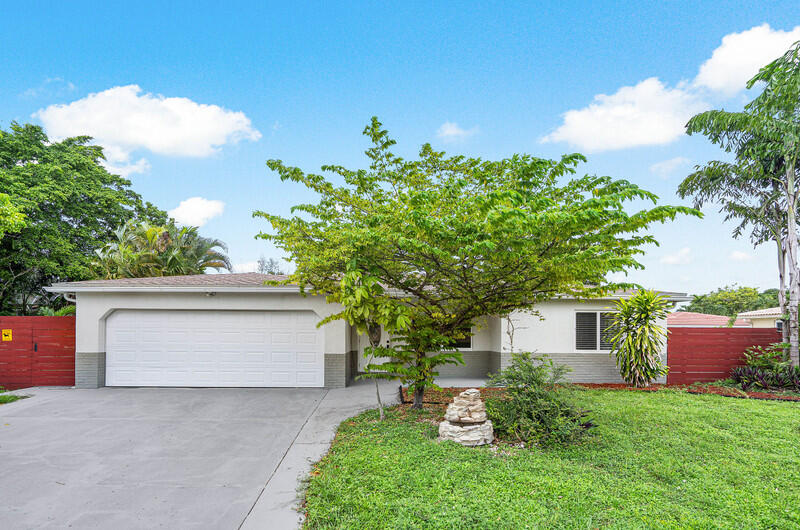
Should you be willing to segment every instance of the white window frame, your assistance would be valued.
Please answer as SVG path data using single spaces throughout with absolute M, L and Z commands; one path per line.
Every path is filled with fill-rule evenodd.
M 781 319 L 776 319 L 774 323 L 774 327 L 778 332 L 782 332 L 782 328 L 784 324 L 783 320 Z
M 600 313 L 616 313 L 618 312 L 610 309 L 575 309 L 573 313 L 572 326 L 572 344 L 573 352 L 577 354 L 608 354 L 612 351 L 609 349 L 600 349 L 590 350 L 577 348 L 577 313 L 596 313 L 597 329 L 596 345 L 601 346 L 601 336 L 602 330 L 600 324 Z

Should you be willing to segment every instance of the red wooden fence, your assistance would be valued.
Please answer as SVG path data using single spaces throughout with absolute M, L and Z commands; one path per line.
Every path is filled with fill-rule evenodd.
M 0 386 L 9 389 L 23 388 L 34 386 L 74 386 L 75 350 L 75 317 L 45 317 L 41 316 L 19 317 L 0 317 L 0 328 L 3 336 L 0 342 Z
M 772 328 L 693 328 L 669 327 L 668 358 L 669 372 L 667 378 L 668 384 L 684 384 L 711 381 L 727 378 L 732 368 L 743 364 L 742 356 L 745 349 L 755 345 L 767 345 L 781 341 L 781 334 Z

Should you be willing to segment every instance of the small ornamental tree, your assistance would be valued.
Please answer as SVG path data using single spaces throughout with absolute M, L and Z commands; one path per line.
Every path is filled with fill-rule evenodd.
M 282 180 L 300 183 L 318 195 L 318 202 L 296 205 L 288 218 L 260 211 L 253 214 L 269 220 L 273 232 L 258 235 L 283 250 L 297 269 L 285 282 L 297 284 L 303 293 L 326 295 L 329 302 L 343 304 L 344 310 L 333 317 L 355 322 L 372 320 L 377 307 L 381 322 L 395 337 L 382 356 L 388 360 L 374 369 L 406 383 L 414 390 L 414 407 L 421 408 L 424 389 L 432 384 L 439 365 L 464 362 L 453 346 L 481 316 L 503 317 L 516 310 L 533 308 L 539 303 L 558 296 L 593 297 L 623 286 L 606 281 L 608 273 L 641 267 L 636 258 L 642 246 L 656 242 L 645 230 L 653 223 L 670 220 L 680 213 L 700 215 L 691 208 L 662 206 L 630 212 L 625 206 L 640 200 L 656 203 L 656 196 L 627 181 L 592 175 L 575 177 L 576 167 L 586 159 L 578 153 L 554 161 L 519 154 L 497 162 L 460 156 L 448 157 L 423 144 L 417 160 L 404 160 L 391 151 L 394 142 L 375 117 L 363 132 L 373 143 L 366 153 L 370 163 L 368 169 L 350 170 L 335 164 L 321 168 L 336 177 L 332 180 L 271 159 L 267 164 Z
M 658 324 L 658 320 L 666 319 L 669 302 L 652 291 L 640 290 L 630 298 L 619 300 L 616 304 L 616 311 L 611 325 L 607 331 L 612 333 L 612 354 L 615 358 L 622 378 L 629 384 L 639 388 L 649 386 L 655 379 L 666 374 L 668 369 L 661 361 L 661 355 L 667 336 L 666 328 Z

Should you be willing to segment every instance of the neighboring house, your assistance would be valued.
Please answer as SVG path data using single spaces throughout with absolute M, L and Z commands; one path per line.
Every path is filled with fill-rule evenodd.
M 301 296 L 296 286 L 266 286 L 265 280 L 281 280 L 286 277 L 245 273 L 88 281 L 53 284 L 48 290 L 76 301 L 76 386 L 89 388 L 105 386 L 292 387 L 345 387 L 366 363 L 363 353 L 368 341 L 342 320 L 317 327 L 318 321 L 340 310 L 321 296 Z M 631 293 L 620 293 L 603 299 L 588 300 L 558 299 L 537 305 L 538 316 L 518 311 L 507 320 L 489 316 L 476 323 L 473 336 L 459 345 L 466 364 L 440 366 L 441 376 L 484 377 L 505 367 L 510 362 L 512 347 L 510 330 L 513 326 L 513 351 L 530 351 L 551 356 L 557 362 L 572 366 L 571 380 L 585 382 L 621 382 L 604 329 L 608 324 L 614 301 Z M 672 303 L 691 300 L 682 293 L 661 293 Z
M 747 328 L 751 327 L 750 322 L 737 318 L 731 326 L 730 321 L 730 317 L 725 316 L 682 311 L 679 311 L 668 314 L 667 321 L 668 327 L 694 327 L 698 328 L 717 327 L 728 327 Z
M 736 316 L 741 319 L 745 319 L 749 322 L 753 328 L 773 328 L 781 332 L 783 322 L 781 319 L 782 313 L 779 307 L 774 307 L 772 308 L 768 308 L 740 313 Z

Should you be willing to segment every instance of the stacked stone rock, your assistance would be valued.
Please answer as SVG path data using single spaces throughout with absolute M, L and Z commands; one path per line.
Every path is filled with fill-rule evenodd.
M 439 425 L 439 441 L 450 440 L 466 446 L 478 446 L 492 443 L 494 437 L 492 423 L 487 418 L 485 406 L 480 397 L 480 392 L 476 389 L 468 389 L 454 398 L 454 402 L 448 405 L 444 420 Z

